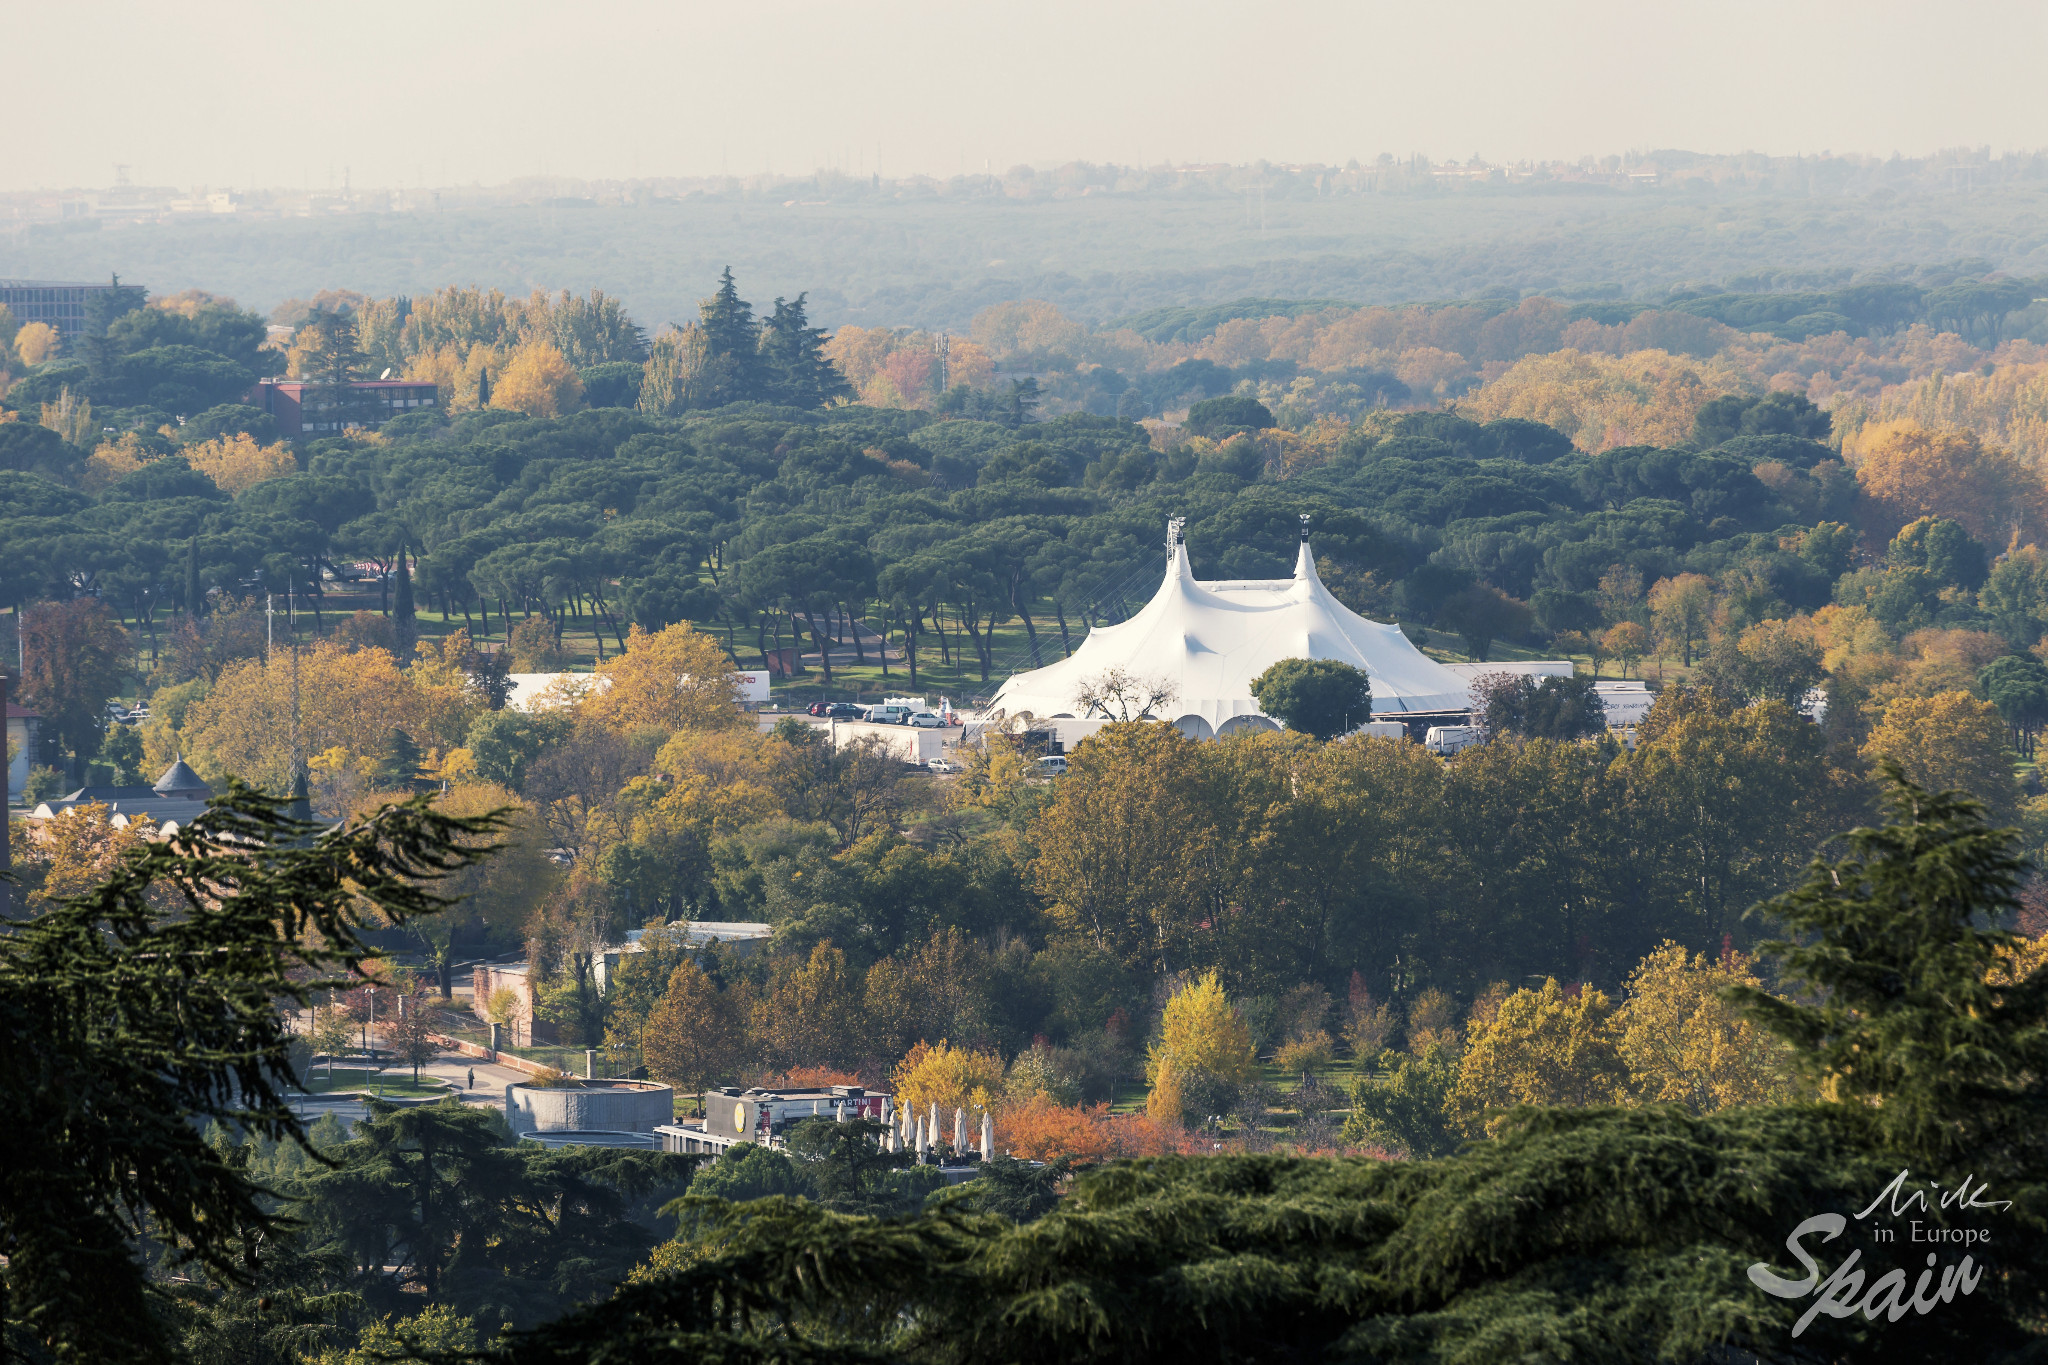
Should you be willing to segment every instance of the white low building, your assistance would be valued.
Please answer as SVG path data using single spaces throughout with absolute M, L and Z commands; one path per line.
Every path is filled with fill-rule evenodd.
M 689 951 L 695 951 L 713 944 L 737 956 L 744 956 L 766 944 L 773 936 L 773 925 L 760 922 L 699 921 L 674 921 L 668 927 L 672 930 L 682 929 L 687 935 Z M 608 988 L 610 974 L 617 969 L 626 957 L 645 951 L 643 941 L 645 929 L 626 931 L 624 943 L 605 947 L 593 955 L 593 973 L 600 992 Z
M 1284 658 L 1337 660 L 1365 670 L 1370 679 L 1373 717 L 1383 718 L 1463 712 L 1470 705 L 1468 683 L 1422 653 L 1395 625 L 1368 621 L 1336 600 L 1318 578 L 1305 527 L 1291 579 L 1199 582 L 1193 575 L 1177 519 L 1170 527 L 1170 561 L 1159 591 L 1137 614 L 1122 623 L 1094 628 L 1070 658 L 1008 678 L 984 715 L 993 720 L 1081 718 L 1080 691 L 1116 668 L 1141 681 L 1168 685 L 1175 699 L 1156 716 L 1201 739 L 1249 728 L 1278 729 L 1251 695 L 1251 682 Z
M 557 672 L 539 673 L 515 673 L 507 673 L 507 709 L 531 711 L 565 704 L 585 690 L 600 690 L 609 686 L 610 678 L 592 673 Z M 756 670 L 736 670 L 732 676 L 742 705 L 764 705 L 769 699 L 769 674 Z

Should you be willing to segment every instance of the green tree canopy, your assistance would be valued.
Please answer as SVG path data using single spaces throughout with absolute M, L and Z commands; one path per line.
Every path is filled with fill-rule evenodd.
M 1266 669 L 1250 686 L 1263 711 L 1292 728 L 1328 741 L 1371 719 L 1371 687 L 1367 672 L 1338 660 L 1284 659 Z
M 247 1281 L 247 1240 L 279 1235 L 286 1219 L 239 1168 L 208 1143 L 196 1118 L 227 1122 L 272 1141 L 304 1139 L 304 1125 L 288 1100 L 291 1034 L 279 1001 L 305 1006 L 315 990 L 347 984 L 370 953 L 365 931 L 436 912 L 445 904 L 429 889 L 436 878 L 484 857 L 498 818 L 455 819 L 435 813 L 423 798 L 386 808 L 360 825 L 320 834 L 286 820 L 284 806 L 237 785 L 171 839 L 138 846 L 95 889 L 7 927 L 0 939 L 0 1077 L 15 1097 L 17 1128 L 0 1179 L 0 1249 L 4 1249 L 7 1328 L 68 1359 L 165 1358 L 165 1326 L 148 1293 L 136 1241 L 146 1233 L 212 1277 Z

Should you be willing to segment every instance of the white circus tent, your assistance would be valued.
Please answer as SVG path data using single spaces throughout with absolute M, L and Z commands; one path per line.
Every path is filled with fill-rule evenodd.
M 1305 528 L 1292 579 L 1203 582 L 1194 579 L 1177 520 L 1170 529 L 1171 560 L 1161 587 L 1141 611 L 1120 624 L 1094 628 L 1071 657 L 1042 668 L 1015 674 L 1000 687 L 987 715 L 1081 718 L 1077 696 L 1084 684 L 1119 668 L 1135 678 L 1165 682 L 1176 697 L 1163 716 L 1198 738 L 1249 727 L 1273 728 L 1251 693 L 1251 682 L 1273 664 L 1287 658 L 1336 659 L 1367 671 L 1376 718 L 1465 710 L 1470 705 L 1468 683 L 1421 653 L 1395 626 L 1366 620 L 1337 601 L 1318 579 Z

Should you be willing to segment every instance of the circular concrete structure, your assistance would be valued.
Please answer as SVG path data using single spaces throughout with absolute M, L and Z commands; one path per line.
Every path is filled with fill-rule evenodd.
M 546 1086 L 528 1082 L 507 1084 L 505 1091 L 505 1115 L 514 1135 L 557 1132 L 651 1133 L 655 1126 L 672 1122 L 674 1092 L 670 1086 L 652 1082 L 624 1080 L 577 1080 Z
M 521 1134 L 524 1140 L 537 1142 L 545 1147 L 591 1146 L 608 1148 L 655 1151 L 660 1149 L 658 1135 L 650 1133 L 603 1131 L 579 1131 L 537 1130 Z

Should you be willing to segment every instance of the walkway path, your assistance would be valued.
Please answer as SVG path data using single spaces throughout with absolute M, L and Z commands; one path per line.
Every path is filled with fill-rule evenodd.
M 436 1078 L 449 1082 L 464 1103 L 492 1107 L 502 1112 L 504 1105 L 504 1087 L 511 1082 L 532 1079 L 525 1073 L 479 1059 L 466 1057 L 450 1052 L 441 1054 L 420 1069 L 421 1079 Z M 354 1094 L 342 1097 L 304 1096 L 294 1101 L 293 1108 L 310 1121 L 329 1113 L 351 1124 L 368 1116 L 368 1105 Z M 387 1069 L 388 1076 L 410 1075 L 410 1068 L 395 1065 Z M 468 1088 L 469 1077 L 474 1073 L 475 1089 Z

